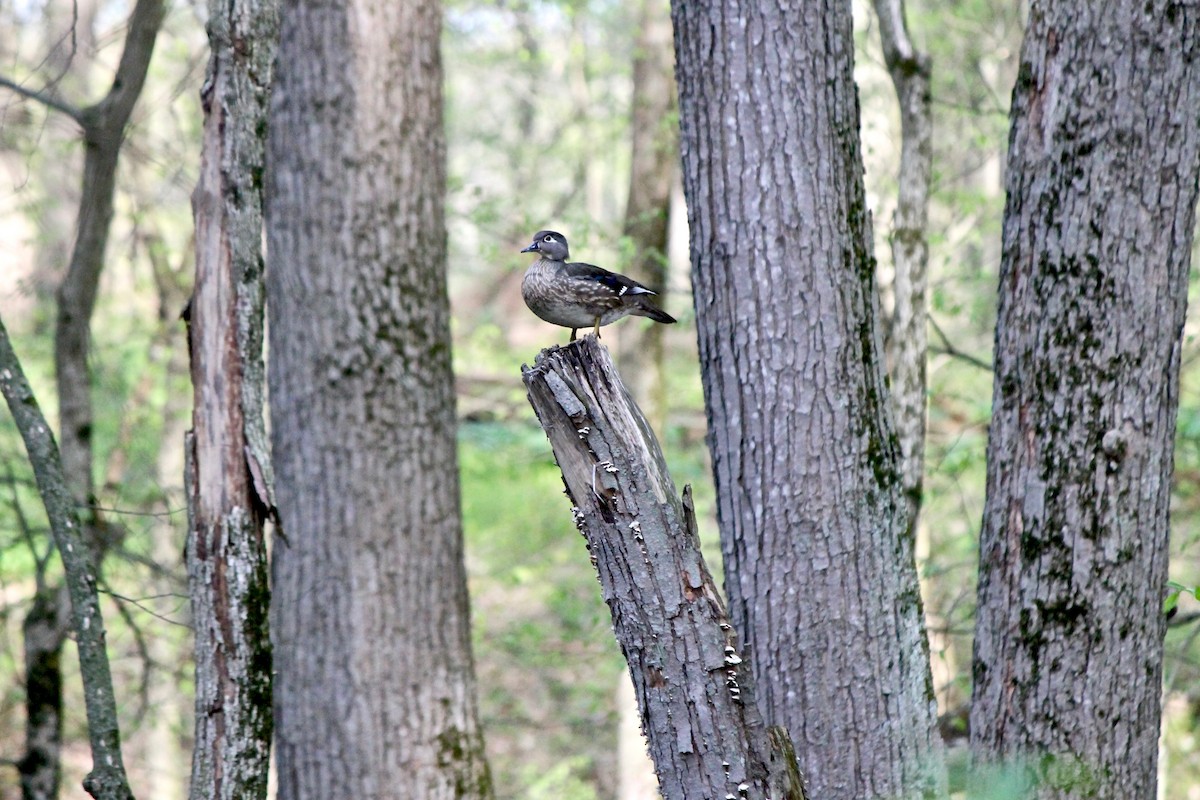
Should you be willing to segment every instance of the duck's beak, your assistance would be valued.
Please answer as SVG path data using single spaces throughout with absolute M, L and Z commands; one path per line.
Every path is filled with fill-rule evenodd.
M 539 250 L 538 242 L 534 241 L 532 244 L 520 251 L 522 253 L 535 252 Z

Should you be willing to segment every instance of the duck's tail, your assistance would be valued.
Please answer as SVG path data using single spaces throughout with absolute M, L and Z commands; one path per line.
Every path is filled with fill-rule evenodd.
M 668 324 L 677 322 L 677 320 L 656 306 L 651 303 L 647 298 L 639 302 L 636 308 L 631 312 L 632 314 L 649 318 L 657 322 Z

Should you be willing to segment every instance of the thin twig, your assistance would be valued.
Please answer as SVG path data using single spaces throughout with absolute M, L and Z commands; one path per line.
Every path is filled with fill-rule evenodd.
M 1168 622 L 1168 627 L 1175 628 L 1185 626 L 1200 620 L 1200 612 L 1190 612 L 1186 614 L 1179 614 L 1171 618 Z
M 928 319 L 931 326 L 943 343 L 943 349 L 934 351 L 960 359 L 985 371 L 992 372 L 994 367 L 982 359 L 960 350 L 953 345 L 932 315 L 928 315 Z
M 149 691 L 151 670 L 154 665 L 145 637 L 140 626 L 125 604 L 125 598 L 101 586 L 98 590 L 114 598 L 117 612 L 129 628 L 132 634 L 138 654 L 142 663 L 141 678 L 139 684 L 138 695 L 139 699 L 138 706 L 134 719 L 140 721 L 145 718 L 149 705 Z M 148 610 L 135 603 L 129 603 L 143 610 Z M 148 612 L 157 617 L 153 612 Z
M 33 530 L 26 516 L 17 491 L 17 480 L 10 465 L 6 465 L 6 475 L 5 482 L 12 488 L 12 496 L 9 504 L 12 509 L 19 528 L 35 561 L 35 586 L 39 592 L 45 590 L 45 580 L 46 566 L 53 551 L 53 542 L 49 544 L 44 554 L 40 554 L 33 534 Z
M 98 505 L 90 504 L 77 504 L 78 508 L 121 515 L 131 516 L 154 517 L 167 517 L 186 512 L 186 508 L 169 509 L 165 511 L 157 512 L 138 511 L 115 508 L 102 507 Z
M 48 93 L 28 88 L 4 76 L 0 76 L 0 87 L 7 88 L 20 96 L 40 103 L 52 110 L 57 111 L 71 118 L 81 126 L 85 126 L 82 110 Z
M 105 587 L 100 587 L 98 591 L 111 597 L 119 603 L 128 603 L 136 607 L 140 610 L 164 622 L 191 630 L 192 626 L 186 623 L 175 620 L 158 613 L 141 603 L 136 599 L 125 596 L 111 590 Z M 181 595 L 170 593 L 165 594 L 149 596 L 152 598 L 168 596 L 185 599 L 187 598 Z

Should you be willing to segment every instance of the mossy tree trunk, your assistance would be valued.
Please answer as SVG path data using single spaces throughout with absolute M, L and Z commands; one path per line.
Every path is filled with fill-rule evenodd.
M 273 552 L 276 738 L 281 799 L 403 796 L 423 800 L 492 796 L 476 709 L 455 446 L 455 401 L 451 370 L 444 207 L 446 179 L 440 51 L 441 11 L 437 2 L 288 0 L 284 5 L 270 128 L 267 206 L 270 351 L 269 375 L 278 508 L 288 539 Z
M 1060 2 L 1035 3 L 1031 9 L 1013 101 L 995 355 L 994 411 L 988 446 L 987 496 L 981 538 L 971 734 L 973 754 L 980 763 L 1025 759 L 1039 798 L 1151 798 L 1155 796 L 1168 547 L 1168 516 L 1181 348 L 1200 161 L 1200 11 L 1185 3 L 1124 1 L 1103 6 Z
M 193 428 L 186 438 L 185 466 L 189 529 L 186 557 L 195 633 L 195 739 L 189 797 L 193 800 L 265 799 L 272 732 L 271 646 L 268 628 L 269 592 L 264 522 L 273 509 L 271 464 L 264 422 L 263 315 L 262 192 L 269 90 L 278 28 L 278 0 L 213 1 L 209 7 L 210 64 L 201 97 L 205 115 L 199 182 L 192 196 L 196 230 L 196 283 L 189 309 L 189 346 L 194 393 Z
M 785 6 L 776 0 L 685 2 L 673 2 L 685 191 L 688 200 L 694 297 L 731 617 L 752 657 L 761 706 L 768 722 L 789 728 L 814 798 L 924 797 L 938 794 L 943 781 L 923 617 L 890 400 L 884 380 L 869 214 L 865 206 L 849 4 L 811 0 Z

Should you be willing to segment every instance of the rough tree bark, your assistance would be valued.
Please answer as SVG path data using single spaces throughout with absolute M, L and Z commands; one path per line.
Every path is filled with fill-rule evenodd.
M 675 108 L 672 37 L 668 0 L 642 0 L 633 66 L 630 181 L 622 232 L 632 245 L 634 255 L 626 272 L 665 296 L 668 282 L 668 242 L 670 200 L 678 162 L 678 129 L 671 116 Z M 659 426 L 665 421 L 667 399 L 663 378 L 663 325 L 639 324 L 625 328 L 628 343 L 621 346 L 620 359 L 631 382 L 634 394 L 650 412 L 651 419 Z
M 989 440 L 987 494 L 981 539 L 970 742 L 977 762 L 1024 759 L 1039 798 L 1153 798 L 1159 725 L 1169 500 L 1183 324 L 1200 163 L 1200 8 L 1188 3 L 1123 1 L 1103 6 L 1041 1 L 1031 8 L 1013 100 L 996 344 L 993 417 Z
M 270 595 L 263 521 L 273 511 L 271 463 L 264 422 L 262 196 L 269 90 L 278 30 L 278 0 L 212 1 L 209 5 L 208 33 L 211 51 L 207 77 L 201 95 L 205 117 L 199 181 L 192 197 L 196 231 L 196 282 L 189 308 L 189 346 L 194 393 L 193 428 L 184 441 L 189 530 L 186 553 L 195 635 L 195 739 L 189 797 L 195 800 L 265 798 L 272 732 L 271 649 L 268 627 Z
M 932 167 L 932 120 L 930 82 L 931 66 L 928 56 L 916 49 L 909 37 L 903 0 L 874 0 L 884 57 L 897 96 L 901 125 L 901 147 L 897 204 L 890 240 L 894 269 L 894 307 L 887 344 L 900 459 L 901 479 L 907 504 L 910 529 L 916 525 L 922 498 L 926 418 L 926 404 L 928 207 Z
M 105 631 L 96 588 L 96 571 L 72 493 L 67 483 L 55 439 L 26 379 L 5 327 L 0 320 L 0 388 L 24 442 L 62 561 L 72 608 L 72 625 L 78 652 L 93 763 L 93 768 L 83 782 L 85 790 L 97 800 L 132 800 L 122 758 L 115 700 L 105 641 Z
M 789 728 L 813 796 L 824 798 L 913 797 L 936 795 L 943 782 L 923 618 L 890 403 L 883 376 L 869 216 L 864 198 L 849 4 L 811 0 L 787 7 L 773 0 L 689 2 L 673 2 L 685 189 L 688 202 L 697 325 L 731 616 L 753 658 L 760 702 L 768 722 Z
M 628 662 L 662 796 L 668 800 L 716 798 L 768 798 L 802 800 L 805 794 L 785 730 L 767 730 L 755 704 L 747 662 L 741 655 L 724 604 L 701 555 L 689 488 L 680 501 L 651 428 L 623 385 L 605 349 L 591 335 L 564 348 L 551 348 L 540 353 L 534 367 L 522 369 L 530 400 L 550 440 L 572 503 L 575 521 L 584 536 L 612 616 L 615 634 Z
M 67 270 L 58 288 L 54 352 L 59 405 L 62 468 L 72 495 L 80 508 L 85 540 L 99 569 L 106 548 L 105 535 L 109 530 L 96 513 L 93 481 L 91 375 L 88 363 L 90 328 L 113 212 L 117 167 L 126 125 L 142 90 L 165 9 L 164 0 L 139 0 L 131 13 L 122 55 L 108 93 L 98 103 L 80 108 L 57 96 L 57 91 L 34 92 L 3 78 L 0 85 L 68 116 L 81 126 L 84 144 L 84 164 L 75 239 Z M 26 708 L 26 745 L 20 764 L 23 796 L 26 800 L 53 800 L 59 793 L 62 728 L 61 652 L 68 625 L 62 585 L 50 584 L 38 591 L 24 625 Z
M 269 136 L 268 211 L 269 372 L 278 506 L 289 540 L 272 553 L 279 797 L 286 799 L 326 797 L 484 798 L 493 795 L 477 718 L 460 516 L 446 271 L 445 174 L 439 3 L 356 0 L 332 7 L 321 0 L 289 0 L 284 9 Z

